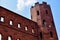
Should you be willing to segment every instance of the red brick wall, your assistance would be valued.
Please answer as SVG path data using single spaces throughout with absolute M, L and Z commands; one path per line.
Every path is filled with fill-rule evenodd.
M 53 24 L 54 23 L 52 14 L 50 6 L 46 2 L 43 2 L 42 4 L 40 4 L 37 2 L 34 7 L 34 6 L 31 8 L 31 16 L 33 17 L 31 18 L 33 21 L 37 22 L 39 26 L 39 30 L 37 31 L 42 32 L 42 38 L 43 40 L 58 40 L 57 33 L 55 28 L 55 25 Z M 46 21 L 46 26 L 43 25 L 43 20 L 45 20 Z M 51 37 L 51 35 L 50 35 L 50 31 L 52 32 L 53 35 L 53 38 Z M 39 11 L 39 15 L 37 15 L 37 11 Z M 46 13 L 46 9 L 48 13 Z M 51 27 L 48 26 L 51 25 Z M 53 23 L 52 22 L 53 22 Z M 40 36 L 40 35 L 39 36 Z M 40 38 L 40 37 L 39 37 Z
M 7 40 L 7 37 L 10 36 L 11 36 L 13 40 L 15 40 L 19 38 L 22 40 L 38 40 L 37 37 L 37 33 L 38 35 L 37 31 L 38 33 L 37 28 L 38 28 L 37 23 L 33 22 L 33 21 L 26 18 L 11 11 L 9 11 L 9 10 L 2 7 L 0 7 L 0 17 L 4 17 L 4 22 L 0 22 L 0 35 L 1 33 L 3 37 L 2 40 Z M 11 19 L 13 21 L 13 25 L 10 25 L 9 22 Z M 17 25 L 19 22 L 21 24 L 21 28 L 18 28 Z M 27 27 L 28 25 L 28 30 L 27 31 L 24 29 L 26 25 Z M 33 29 L 35 33 L 32 33 L 32 29 Z
M 22 40 L 41 40 L 41 39 L 40 35 L 41 37 L 40 32 L 42 32 L 42 40 L 58 40 L 58 39 L 55 27 L 52 14 L 50 6 L 45 2 L 41 3 L 43 4 L 35 3 L 35 7 L 34 5 L 31 9 L 31 16 L 32 20 L 26 18 L 11 11 L 0 6 L 0 17 L 4 17 L 4 22 L 0 22 L 0 34 L 2 34 L 3 38 L 1 39 L 6 40 L 7 40 L 7 37 L 10 36 L 11 36 L 13 40 L 15 40 L 19 38 Z M 11 19 L 13 21 L 13 25 L 10 25 L 9 22 Z M 47 24 L 46 25 L 45 27 L 43 24 L 43 20 L 45 20 Z M 17 26 L 19 22 L 21 24 L 21 28 L 17 28 L 19 27 Z M 27 27 L 28 25 L 28 30 L 27 31 L 24 29 L 26 25 Z M 50 32 L 52 32 L 53 37 L 52 38 Z M 39 11 L 39 15 L 37 15 L 37 11 Z M 32 29 L 33 29 L 35 33 L 32 33 Z M 48 12 L 48 14 L 46 14 L 46 9 Z M 51 25 L 51 27 L 48 26 Z M 35 21 L 35 22 L 34 23 L 34 21 Z

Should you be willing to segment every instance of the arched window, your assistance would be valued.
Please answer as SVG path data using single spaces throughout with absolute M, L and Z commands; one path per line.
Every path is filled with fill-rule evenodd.
M 19 22 L 18 24 L 18 28 L 21 28 L 21 24 Z
M 39 11 L 37 11 L 37 15 L 39 15 Z
M 32 29 L 32 33 L 35 33 L 34 30 L 35 29 Z
M 9 36 L 8 35 L 8 40 L 12 40 L 13 39 Z
M 12 25 L 13 25 L 13 21 L 11 19 L 9 24 Z
M 53 34 L 50 30 L 50 36 L 53 37 Z
M 17 40 L 22 40 L 18 38 Z
M 46 26 L 46 24 L 47 24 L 45 20 L 43 20 L 43 25 Z
M 2 40 L 2 35 L 0 33 L 0 40 Z
M 48 14 L 48 11 L 46 9 L 46 14 Z
M 3 22 L 4 22 L 4 17 L 0 17 L 0 21 Z
M 25 28 L 26 32 L 28 29 L 27 25 Z
M 40 40 L 42 40 L 42 32 L 40 32 Z

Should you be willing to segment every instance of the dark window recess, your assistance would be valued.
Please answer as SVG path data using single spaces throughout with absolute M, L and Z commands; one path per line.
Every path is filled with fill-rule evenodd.
M 46 14 L 48 14 L 48 11 L 46 9 Z
M 42 40 L 42 32 L 40 32 L 40 39 Z
M 47 21 L 43 20 L 43 25 L 46 26 L 46 22 Z
M 50 36 L 53 37 L 52 31 L 51 33 L 50 31 Z
M 39 15 L 39 11 L 37 11 L 37 15 Z

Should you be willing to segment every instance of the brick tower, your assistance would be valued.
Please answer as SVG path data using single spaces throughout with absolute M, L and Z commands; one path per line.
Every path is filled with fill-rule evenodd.
M 52 14 L 51 10 L 50 5 L 49 5 L 45 2 L 44 2 L 41 4 L 40 5 L 38 1 L 36 4 L 35 2 L 35 6 L 32 6 L 31 9 L 31 19 L 36 22 L 37 22 L 37 23 L 39 26 L 38 32 L 40 32 L 38 34 L 39 40 L 58 40 L 58 39 L 55 26 L 54 23 Z

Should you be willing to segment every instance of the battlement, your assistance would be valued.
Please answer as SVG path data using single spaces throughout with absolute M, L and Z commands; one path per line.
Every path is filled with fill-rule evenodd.
M 49 5 L 45 2 L 41 2 L 43 3 L 36 2 L 34 6 L 31 6 L 31 8 L 33 8 L 38 5 L 41 5 L 39 6 L 44 5 Z

